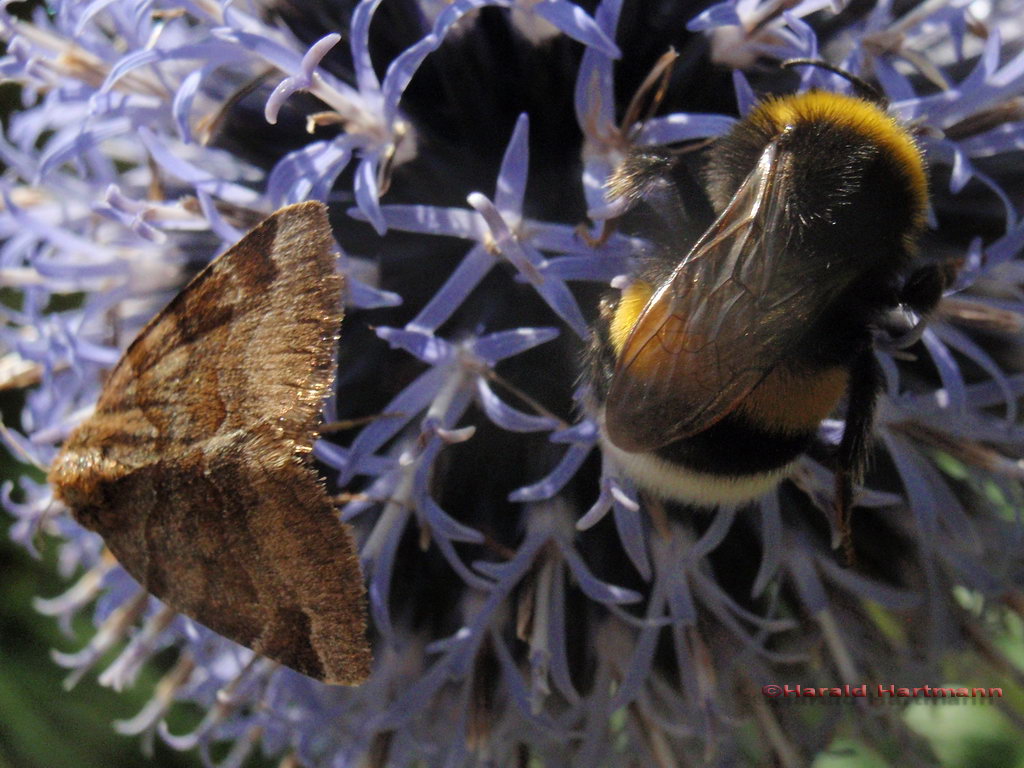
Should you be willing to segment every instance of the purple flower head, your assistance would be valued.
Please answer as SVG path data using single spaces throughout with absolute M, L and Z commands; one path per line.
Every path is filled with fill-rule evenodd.
M 240 766 L 253 751 L 302 766 L 719 765 L 808 763 L 843 728 L 870 742 L 906 737 L 900 719 L 867 718 L 850 705 L 809 726 L 809 711 L 760 694 L 767 684 L 834 685 L 878 681 L 913 686 L 942 679 L 940 662 L 948 652 L 979 651 L 998 668 L 1002 654 L 979 628 L 962 595 L 1020 610 L 1024 432 L 1018 408 L 1022 397 L 1024 65 L 1019 7 L 938 0 L 907 5 L 739 0 L 720 3 L 539 0 L 167 2 L 55 2 L 27 22 L 0 10 L 3 76 L 20 84 L 23 102 L 0 139 L 0 277 L 21 296 L 0 330 L 0 382 L 30 387 L 19 425 L 0 434 L 11 453 L 45 468 L 72 428 L 90 415 L 106 374 L 132 337 L 196 270 L 278 206 L 308 198 L 327 201 L 347 283 L 336 396 L 325 403 L 325 420 L 359 424 L 316 442 L 318 469 L 356 533 L 369 596 L 374 669 L 367 683 L 351 689 L 324 686 L 247 651 L 150 598 L 56 502 L 48 486 L 26 475 L 2 489 L 13 538 L 31 550 L 40 531 L 60 537 L 60 568 L 74 586 L 35 605 L 67 629 L 76 615 L 91 611 L 97 634 L 83 646 L 52 654 L 72 684 L 89 673 L 118 691 L 132 684 L 153 655 L 174 648 L 179 656 L 145 707 L 115 730 L 199 753 L 208 765 Z M 624 288 L 658 245 L 617 229 L 605 183 L 631 148 L 670 146 L 698 180 L 707 148 L 766 94 L 813 88 L 850 92 L 851 83 L 820 68 L 780 69 L 791 57 L 818 57 L 875 83 L 925 151 L 932 195 L 921 257 L 956 265 L 957 277 L 929 321 L 896 312 L 876 333 L 877 360 L 886 378 L 875 425 L 872 470 L 856 494 L 856 565 L 845 568 L 835 547 L 833 454 L 846 429 L 839 412 L 821 424 L 817 441 L 777 488 L 742 509 L 694 510 L 646 495 L 602 448 L 584 363 L 602 293 Z M 172 732 L 165 717 L 187 701 L 206 713 L 189 733 Z M 677 193 L 684 206 L 707 204 L 701 182 Z M 921 765 L 935 760 L 914 740 Z

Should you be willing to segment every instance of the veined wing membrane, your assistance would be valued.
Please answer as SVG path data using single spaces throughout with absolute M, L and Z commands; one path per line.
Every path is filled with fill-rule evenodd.
M 786 259 L 789 234 L 784 207 L 787 180 L 781 170 L 785 158 L 773 141 L 715 222 L 662 286 L 655 291 L 624 344 L 606 401 L 605 424 L 611 442 L 626 451 L 649 451 L 704 431 L 735 409 L 780 361 L 791 353 L 831 289 L 812 275 L 800 274 L 800 259 Z

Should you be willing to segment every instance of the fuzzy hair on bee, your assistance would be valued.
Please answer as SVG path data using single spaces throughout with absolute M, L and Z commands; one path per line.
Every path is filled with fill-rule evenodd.
M 902 305 L 924 315 L 938 303 L 944 284 L 937 266 L 920 264 L 916 246 L 925 224 L 929 196 L 925 161 L 911 131 L 886 111 L 883 99 L 815 90 L 765 99 L 709 149 L 702 185 L 713 209 L 710 226 L 695 228 L 694 196 L 679 185 L 683 174 L 671 152 L 650 147 L 633 149 L 609 182 L 610 196 L 649 210 L 638 233 L 657 245 L 623 289 L 603 298 L 586 367 L 605 452 L 644 492 L 698 507 L 738 506 L 761 496 L 780 482 L 815 440 L 820 423 L 845 401 L 846 428 L 835 458 L 839 520 L 844 520 L 868 459 L 874 407 L 883 383 L 873 346 L 873 332 L 887 312 Z

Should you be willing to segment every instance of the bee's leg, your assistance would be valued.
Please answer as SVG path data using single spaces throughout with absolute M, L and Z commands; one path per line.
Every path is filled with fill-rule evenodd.
M 877 395 L 884 383 L 883 374 L 872 349 L 869 345 L 856 358 L 851 367 L 844 433 L 839 446 L 835 488 L 837 511 L 837 523 L 844 557 L 848 566 L 854 563 L 854 553 L 850 523 L 854 487 L 863 481 L 870 452 L 870 439 L 872 431 Z
M 951 267 L 947 262 L 923 267 L 910 274 L 900 291 L 899 302 L 921 315 L 926 315 L 937 305 L 944 291 L 955 280 L 955 267 Z
M 631 149 L 615 171 L 608 183 L 609 196 L 620 206 L 621 230 L 628 233 L 642 232 L 656 242 L 682 252 L 688 251 L 715 218 L 707 196 L 693 166 L 676 153 L 657 147 L 646 146 Z

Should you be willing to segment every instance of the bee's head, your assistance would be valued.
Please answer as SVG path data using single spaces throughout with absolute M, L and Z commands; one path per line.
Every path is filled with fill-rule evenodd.
M 862 247 L 906 250 L 923 228 L 928 201 L 928 182 L 922 153 L 910 133 L 879 104 L 853 96 L 818 90 L 764 100 L 713 147 L 707 173 L 709 193 L 717 210 L 721 211 L 753 169 L 769 144 L 774 144 L 779 159 L 775 191 L 784 206 L 785 221 L 795 236 L 814 237 L 816 242 L 859 240 Z

